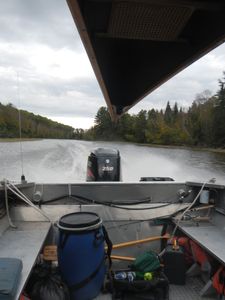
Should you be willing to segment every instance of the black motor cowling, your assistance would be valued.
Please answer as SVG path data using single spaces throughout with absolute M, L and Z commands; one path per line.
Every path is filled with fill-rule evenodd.
M 89 156 L 88 158 L 87 169 L 87 176 L 86 180 L 89 181 L 120 181 L 120 155 L 119 151 L 115 149 L 105 148 L 98 148 L 94 150 L 93 150 Z

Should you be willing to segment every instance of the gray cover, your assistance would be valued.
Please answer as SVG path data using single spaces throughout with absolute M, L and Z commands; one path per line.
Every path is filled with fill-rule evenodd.
M 14 258 L 0 258 L 0 300 L 13 300 L 18 285 L 18 281 L 21 273 L 22 267 L 22 262 L 20 259 Z

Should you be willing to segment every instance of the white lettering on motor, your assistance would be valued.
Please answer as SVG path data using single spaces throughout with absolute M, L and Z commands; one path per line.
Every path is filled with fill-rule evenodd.
M 113 171 L 114 169 L 114 167 L 112 166 L 103 166 L 102 169 L 102 171 Z

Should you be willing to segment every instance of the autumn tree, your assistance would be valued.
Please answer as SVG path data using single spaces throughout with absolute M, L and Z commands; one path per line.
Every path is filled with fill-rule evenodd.
M 215 146 L 223 147 L 224 149 L 225 145 L 225 71 L 223 79 L 219 80 L 219 84 L 220 88 L 216 96 L 214 108 L 213 121 L 213 138 L 214 136 L 213 142 Z

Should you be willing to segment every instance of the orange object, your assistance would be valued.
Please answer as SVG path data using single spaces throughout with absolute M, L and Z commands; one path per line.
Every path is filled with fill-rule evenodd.
M 215 288 L 219 295 L 225 295 L 225 269 L 222 265 L 215 274 L 214 274 L 212 282 L 213 282 L 213 287 Z
M 203 249 L 193 241 L 191 239 L 190 242 L 191 247 L 194 260 L 202 266 L 200 267 L 203 267 L 205 263 L 211 262 L 210 261 L 211 259 Z
M 125 256 L 111 255 L 111 259 L 119 260 L 128 261 L 133 261 L 136 259 L 133 257 Z
M 169 234 L 165 234 L 164 236 L 157 236 L 146 238 L 144 239 L 131 241 L 122 243 L 116 244 L 113 245 L 113 249 L 117 249 L 121 248 L 128 247 L 141 244 L 153 241 L 156 241 L 162 239 L 168 239 L 170 238 Z
M 179 244 L 178 244 L 176 239 L 174 239 L 173 242 L 173 250 L 179 250 Z
M 23 294 L 21 294 L 19 300 L 32 300 Z

